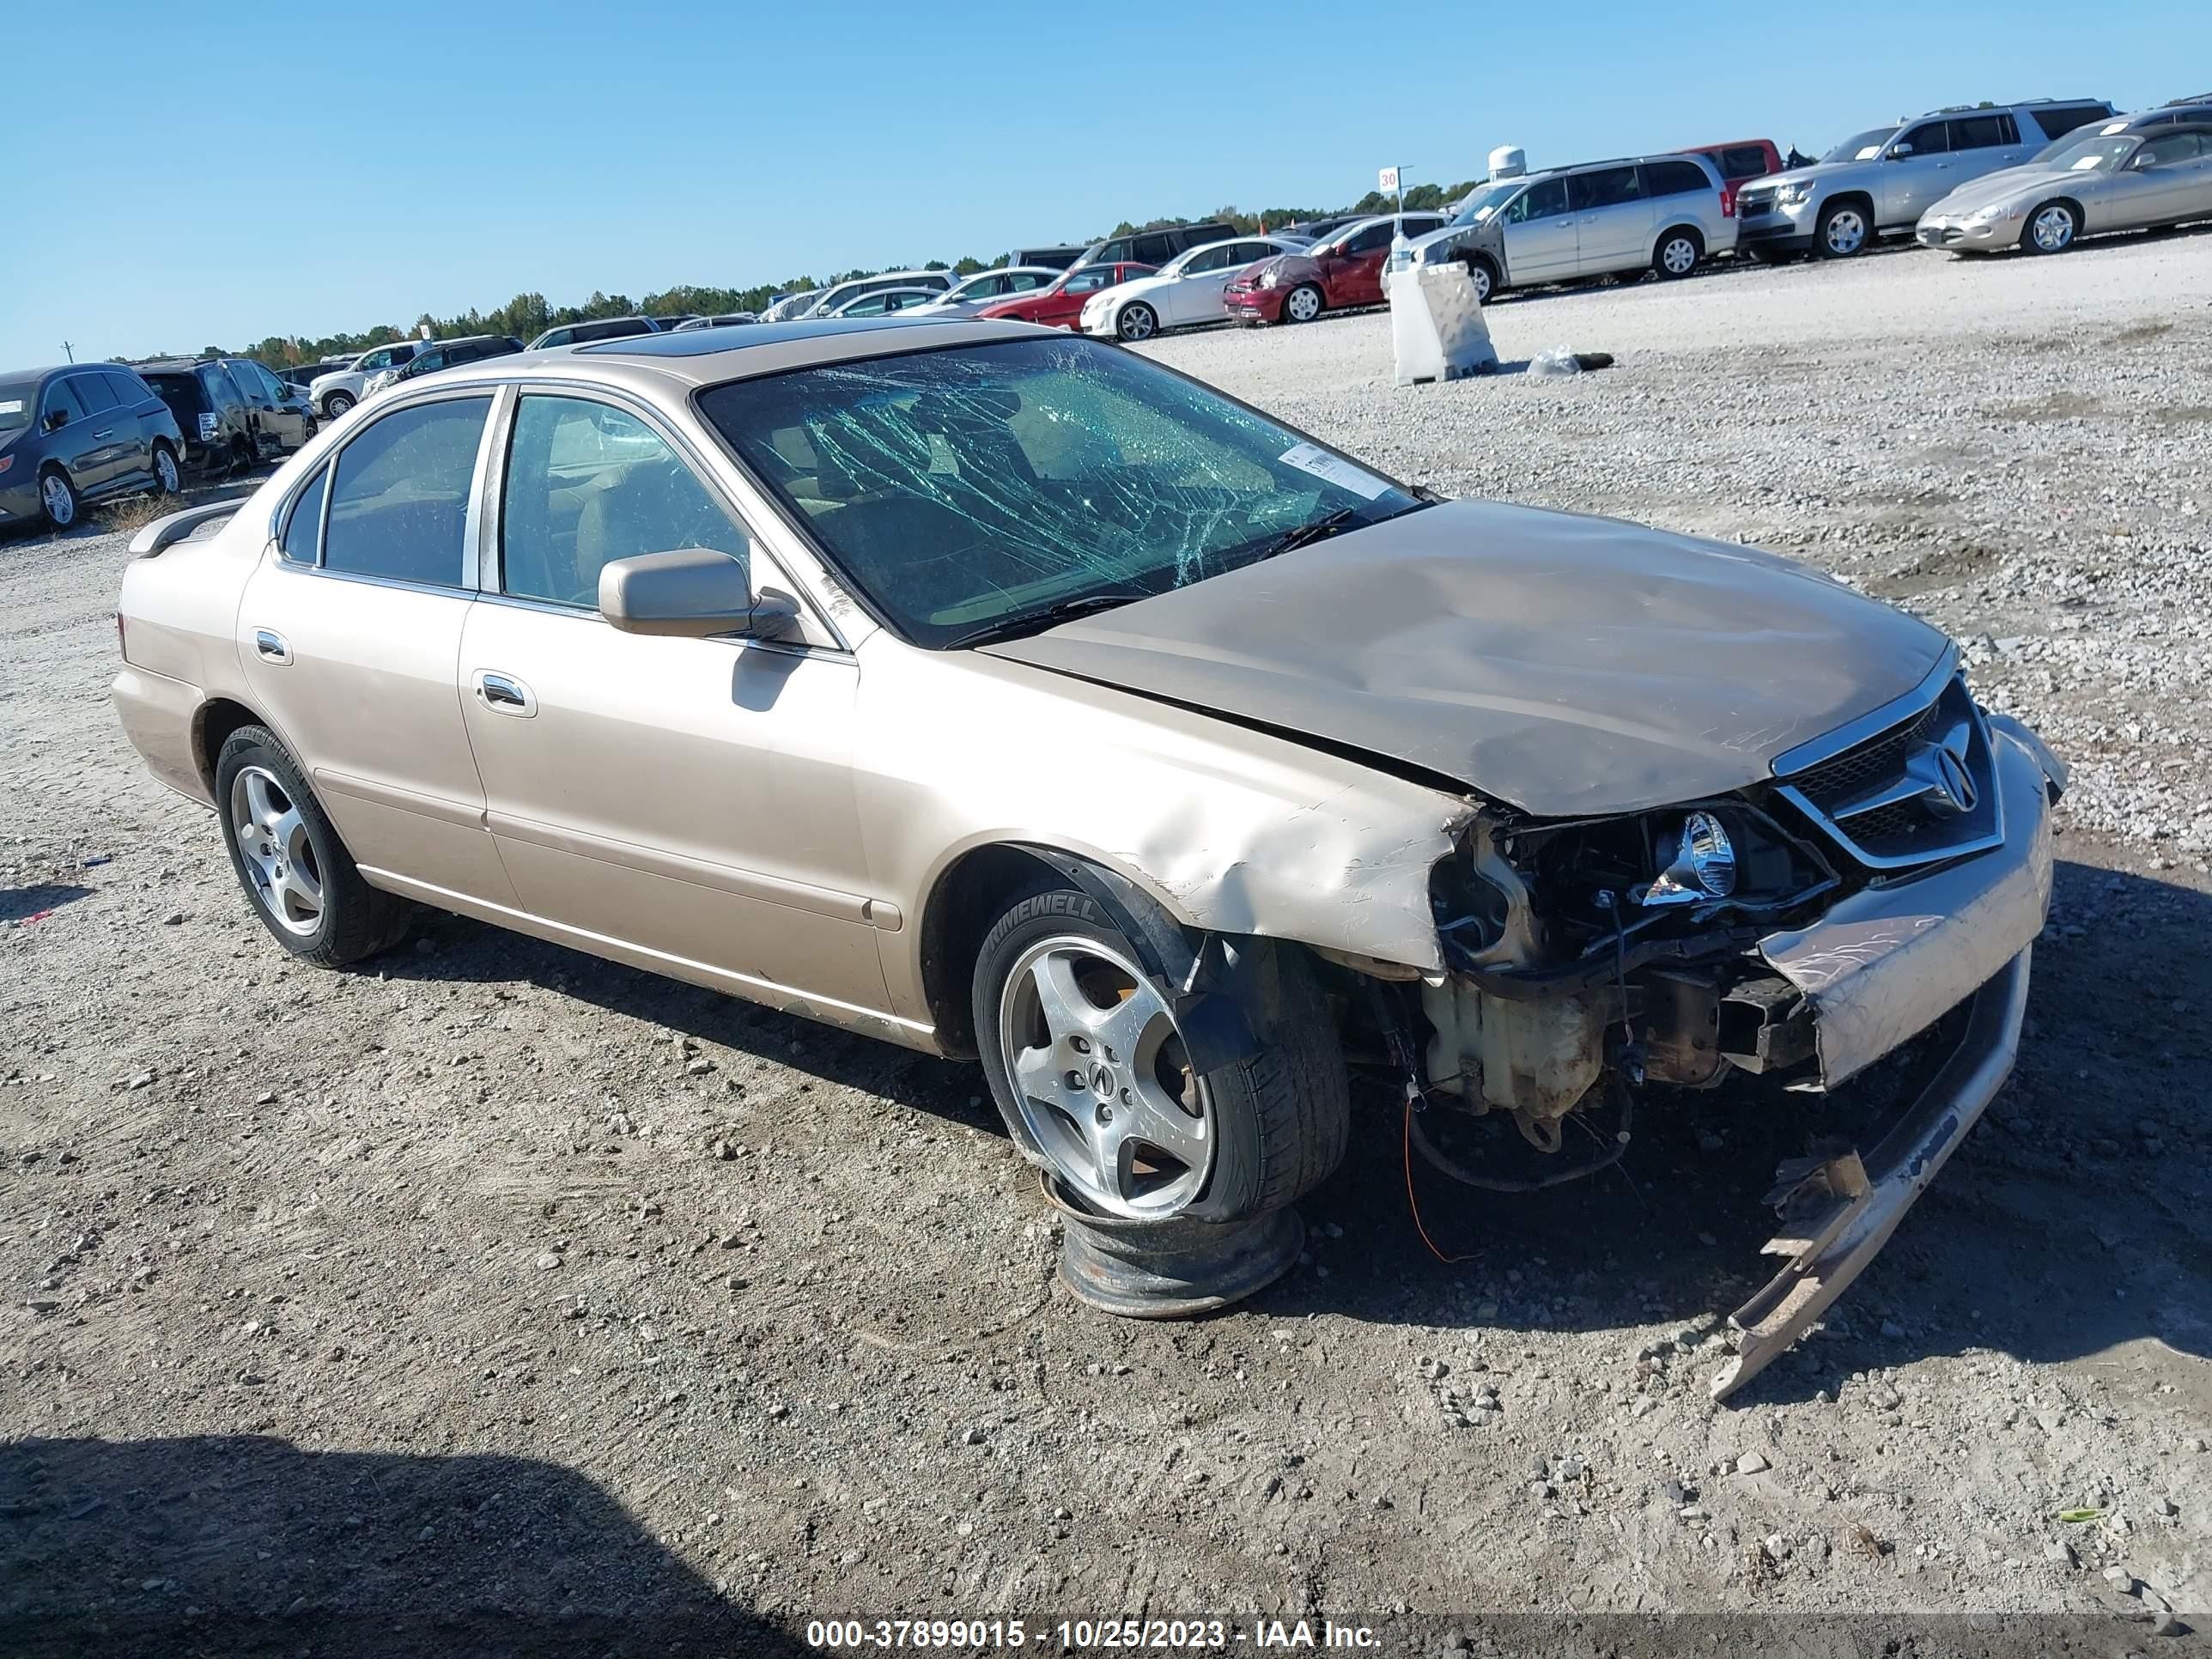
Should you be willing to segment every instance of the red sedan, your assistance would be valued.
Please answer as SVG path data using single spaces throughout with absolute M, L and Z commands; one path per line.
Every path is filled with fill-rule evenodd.
M 1154 272 L 1155 266 L 1136 263 L 1117 263 L 1077 266 L 1046 289 L 1024 294 L 986 307 L 976 313 L 979 317 L 1029 321 L 1057 327 L 1076 328 L 1084 304 L 1096 293 Z
M 1231 320 L 1247 323 L 1308 322 L 1327 311 L 1380 304 L 1382 299 L 1382 274 L 1399 222 L 1409 240 L 1441 228 L 1446 222 L 1441 214 L 1410 212 L 1401 216 L 1365 219 L 1343 228 L 1330 240 L 1298 253 L 1285 254 L 1261 262 L 1232 278 L 1223 296 Z

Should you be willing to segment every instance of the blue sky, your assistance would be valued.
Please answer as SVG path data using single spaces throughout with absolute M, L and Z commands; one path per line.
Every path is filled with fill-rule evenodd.
M 65 338 L 81 358 L 246 345 L 271 332 L 313 335 L 494 305 L 532 289 L 560 305 L 600 289 L 636 295 L 682 282 L 741 286 L 802 272 L 998 253 L 1018 242 L 1084 238 L 1124 217 L 1356 199 L 1393 161 L 1428 181 L 1477 177 L 1493 144 L 1522 143 L 1535 166 L 1755 135 L 1812 150 L 1895 114 L 1987 97 L 2103 95 L 2126 109 L 2211 90 L 2212 11 L 2203 0 L 2131 0 L 2121 6 L 2005 0 L 1686 8 L 1588 0 L 1571 9 L 1440 3 L 1085 3 L 777 4 L 383 3 L 374 8 L 24 0 L 8 24 L 13 214 L 0 252 L 0 369 L 59 360 Z

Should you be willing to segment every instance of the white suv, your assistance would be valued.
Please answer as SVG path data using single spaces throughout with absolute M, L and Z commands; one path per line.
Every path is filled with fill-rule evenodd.
M 335 421 L 364 398 L 368 380 L 382 372 L 404 365 L 428 342 L 403 340 L 366 350 L 339 370 L 317 376 L 308 386 L 309 402 L 324 422 Z

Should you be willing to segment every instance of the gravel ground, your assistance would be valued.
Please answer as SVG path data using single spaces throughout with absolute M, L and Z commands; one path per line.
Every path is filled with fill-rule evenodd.
M 1606 511 L 1790 550 L 1930 617 L 1968 643 L 1982 695 L 2038 725 L 2076 768 L 2024 1055 L 2009 1090 L 1828 1325 L 1724 1410 L 1705 1398 L 1717 1319 L 1765 1277 L 1759 1194 L 1806 1123 L 1708 1103 L 1657 1115 L 1616 1172 L 1547 1195 L 1480 1201 L 1419 1176 L 1435 1261 L 1413 1231 L 1394 1111 L 1364 1104 L 1348 1165 L 1306 1204 L 1310 1260 L 1250 1306 L 1200 1324 L 1132 1326 L 1082 1313 L 1051 1284 L 1054 1231 L 973 1074 L 448 917 L 369 971 L 333 975 L 292 966 L 245 912 L 208 817 L 144 777 L 107 708 L 118 535 L 0 543 L 0 1641 L 9 1652 L 774 1651 L 811 1616 L 1363 1616 L 1391 1620 L 1401 1646 L 1445 1650 L 1472 1613 L 1853 1614 L 1890 1630 L 1891 1651 L 1943 1652 L 1931 1615 L 1996 1613 L 2056 1650 L 2056 1617 L 2130 1619 L 2098 1652 L 2212 1618 L 2212 1194 L 2204 1064 L 2212 1055 L 2212 769 L 2204 765 L 2212 585 L 2212 236 L 2095 245 L 2061 260 L 1966 264 L 1921 254 L 1508 301 L 1490 313 L 1508 368 L 1555 342 L 1620 357 L 1601 374 L 1392 389 L 1383 318 L 1166 340 L 1152 349 L 1398 473 L 1448 489 Z

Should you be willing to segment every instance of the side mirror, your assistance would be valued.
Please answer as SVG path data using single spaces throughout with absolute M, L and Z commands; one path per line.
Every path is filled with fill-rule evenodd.
M 1900 143 L 1893 147 L 1888 153 L 1887 159 L 1893 161 L 1909 159 L 1916 154 L 1915 147 L 1906 143 Z
M 607 563 L 599 574 L 599 608 L 605 619 L 618 630 L 641 635 L 697 638 L 734 633 L 761 638 L 781 638 L 794 631 L 800 613 L 797 600 L 774 588 L 754 592 L 744 566 L 726 554 L 708 549 L 686 549 L 639 556 Z

